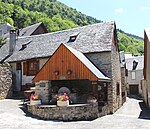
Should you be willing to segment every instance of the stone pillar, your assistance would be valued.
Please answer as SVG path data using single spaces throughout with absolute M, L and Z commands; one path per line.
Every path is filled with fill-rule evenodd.
M 51 81 L 42 81 L 35 83 L 36 88 L 35 86 L 35 93 L 38 95 L 42 102 L 42 104 L 49 104 L 50 100 L 50 95 L 51 85 Z
M 112 84 L 110 83 L 108 83 L 108 101 L 109 109 L 111 113 L 115 113 L 113 111 L 113 93 Z

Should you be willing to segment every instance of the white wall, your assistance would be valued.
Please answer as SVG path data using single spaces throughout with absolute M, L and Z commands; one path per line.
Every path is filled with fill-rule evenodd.
M 39 68 L 41 69 L 46 62 L 47 62 L 49 58 L 43 58 L 45 59 L 40 59 L 39 62 Z
M 139 70 L 130 70 L 129 69 L 127 79 L 128 87 L 127 87 L 129 91 L 129 85 L 139 85 L 139 93 L 142 94 L 141 80 L 143 79 L 143 69 Z M 132 72 L 135 72 L 135 79 L 132 79 Z
M 12 70 L 13 78 L 13 83 L 12 81 L 13 87 L 13 91 L 20 91 L 21 89 L 21 79 L 22 81 L 21 76 L 21 70 L 16 70 L 16 63 L 11 63 Z
M 22 85 L 25 85 L 27 83 L 32 83 L 32 78 L 33 80 L 34 76 L 29 76 L 23 75 L 23 71 L 22 74 Z M 46 59 L 39 59 L 39 69 L 41 69 L 46 62 L 47 62 L 48 58 L 44 58 Z M 23 61 L 22 63 L 22 72 L 23 70 Z

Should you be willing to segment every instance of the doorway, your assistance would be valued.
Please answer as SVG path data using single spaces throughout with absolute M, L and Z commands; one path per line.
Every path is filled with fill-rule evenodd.
M 139 85 L 129 85 L 129 91 L 130 95 L 138 95 L 139 93 Z

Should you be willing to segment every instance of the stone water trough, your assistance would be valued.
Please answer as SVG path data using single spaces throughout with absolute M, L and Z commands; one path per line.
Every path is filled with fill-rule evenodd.
M 41 102 L 41 104 L 40 105 L 36 105 L 28 104 L 27 106 L 28 112 L 41 119 L 48 120 L 56 120 L 69 121 L 88 120 L 92 120 L 98 118 L 100 115 L 98 103 L 97 101 L 92 102 L 84 101 L 80 101 L 84 98 L 86 98 L 84 93 L 81 97 L 78 93 L 69 93 L 70 103 L 71 101 L 70 105 L 64 106 L 58 106 L 58 103 L 55 102 L 56 101 L 55 99 L 54 103 L 49 103 L 54 101 L 53 100 L 53 99 L 62 88 L 62 86 L 59 90 L 54 93 L 52 93 L 52 91 L 54 92 L 50 81 L 42 81 L 37 83 L 36 84 L 35 91 L 38 96 L 40 96 Z M 65 90 L 66 88 L 63 87 Z M 67 93 L 67 91 L 64 92 Z M 58 83 L 57 84 L 58 86 Z
M 70 121 L 87 120 L 92 120 L 98 118 L 99 111 L 98 110 L 98 103 L 91 103 L 87 104 L 73 104 L 66 107 L 61 107 L 54 105 L 27 105 L 28 111 L 35 116 L 41 119 L 48 120 L 55 120 Z

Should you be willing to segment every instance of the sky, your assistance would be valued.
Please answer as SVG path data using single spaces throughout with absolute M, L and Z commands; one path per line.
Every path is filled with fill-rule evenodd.
M 150 28 L 150 0 L 57 0 L 73 8 L 82 13 L 95 18 L 104 22 L 115 21 L 117 28 L 118 28 L 126 32 L 127 33 L 133 34 L 142 37 L 144 37 L 144 29 L 146 28 Z

